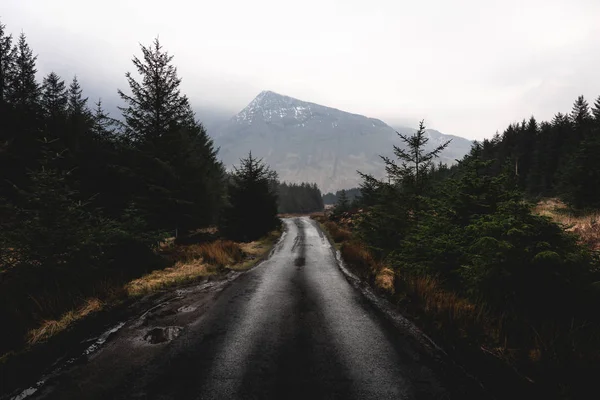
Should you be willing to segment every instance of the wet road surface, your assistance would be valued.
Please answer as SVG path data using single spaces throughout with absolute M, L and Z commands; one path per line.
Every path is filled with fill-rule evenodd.
M 179 326 L 157 331 L 145 322 L 136 328 L 144 333 L 134 339 L 130 337 L 116 338 L 83 366 L 76 366 L 31 398 L 166 399 L 427 399 L 482 398 L 468 390 L 456 396 L 454 373 L 450 373 L 405 332 L 401 332 L 352 286 L 338 266 L 332 247 L 315 222 L 307 218 L 284 219 L 286 231 L 269 259 L 236 279 L 210 301 L 200 316 L 179 322 Z M 193 302 L 177 309 L 181 313 L 203 306 Z

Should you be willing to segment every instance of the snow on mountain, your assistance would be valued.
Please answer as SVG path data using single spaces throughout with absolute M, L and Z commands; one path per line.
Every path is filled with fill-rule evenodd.
M 380 120 L 346 112 L 285 96 L 269 91 L 263 91 L 240 112 L 218 128 L 214 135 L 215 143 L 220 149 L 219 155 L 228 168 L 237 163 L 251 151 L 256 156 L 261 158 L 278 172 L 280 179 L 289 182 L 316 182 L 323 192 L 359 186 L 361 180 L 356 170 L 380 177 L 384 176 L 384 167 L 379 155 L 391 156 L 393 145 L 401 145 L 395 130 Z M 452 142 L 442 155 L 441 161 L 451 163 L 468 152 L 471 142 L 462 138 L 449 136 L 433 130 L 427 130 L 432 147 L 452 137 Z M 410 134 L 415 129 L 400 127 L 398 132 Z

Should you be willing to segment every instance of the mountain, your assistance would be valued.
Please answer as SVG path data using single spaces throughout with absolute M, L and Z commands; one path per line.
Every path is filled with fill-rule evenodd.
M 346 112 L 267 91 L 263 91 L 245 108 L 226 123 L 219 126 L 213 136 L 216 144 L 220 149 L 219 155 L 227 167 L 236 164 L 251 151 L 253 155 L 262 158 L 278 173 L 281 180 L 291 182 L 315 182 L 324 193 L 344 188 L 356 187 L 362 182 L 356 170 L 380 177 L 384 177 L 384 167 L 379 155 L 392 155 L 392 145 L 401 145 L 395 129 L 380 120 Z M 434 130 L 427 130 L 432 147 L 448 139 L 454 140 L 442 155 L 441 161 L 451 163 L 468 152 L 472 142 L 463 138 L 446 135 Z M 416 130 L 400 126 L 397 131 L 409 134 Z

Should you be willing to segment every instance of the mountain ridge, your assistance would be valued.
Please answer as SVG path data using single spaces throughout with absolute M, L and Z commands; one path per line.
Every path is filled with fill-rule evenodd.
M 407 127 L 393 128 L 381 120 L 298 99 L 268 90 L 259 93 L 247 106 L 218 128 L 214 135 L 215 144 L 220 148 L 220 157 L 228 169 L 251 151 L 270 165 L 278 173 L 281 180 L 292 182 L 316 182 L 323 192 L 333 191 L 358 186 L 361 180 L 356 171 L 372 174 L 377 177 L 383 177 L 385 168 L 379 155 L 392 156 L 393 144 L 402 146 L 396 132 L 411 134 L 417 130 Z M 442 162 L 453 163 L 455 158 L 461 158 L 469 151 L 472 141 L 452 135 L 453 141 L 441 157 Z M 429 128 L 426 134 L 432 139 L 429 148 L 451 136 Z

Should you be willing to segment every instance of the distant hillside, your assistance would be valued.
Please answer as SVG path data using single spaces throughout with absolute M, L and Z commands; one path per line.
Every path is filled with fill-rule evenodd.
M 285 96 L 269 91 L 263 91 L 245 108 L 226 123 L 219 126 L 214 133 L 215 143 L 221 149 L 219 155 L 227 167 L 235 164 L 250 151 L 255 155 L 264 159 L 279 175 L 281 180 L 289 182 L 315 181 L 323 193 L 359 186 L 360 181 L 357 170 L 380 177 L 384 175 L 384 168 L 379 155 L 391 155 L 393 144 L 400 145 L 394 128 L 380 120 L 346 112 Z M 434 130 L 428 130 L 432 147 L 446 139 L 454 140 L 443 154 L 440 160 L 446 163 L 452 163 L 469 151 L 471 141 L 458 137 L 446 135 Z M 395 129 L 402 133 L 413 133 L 413 128 L 400 127 Z

